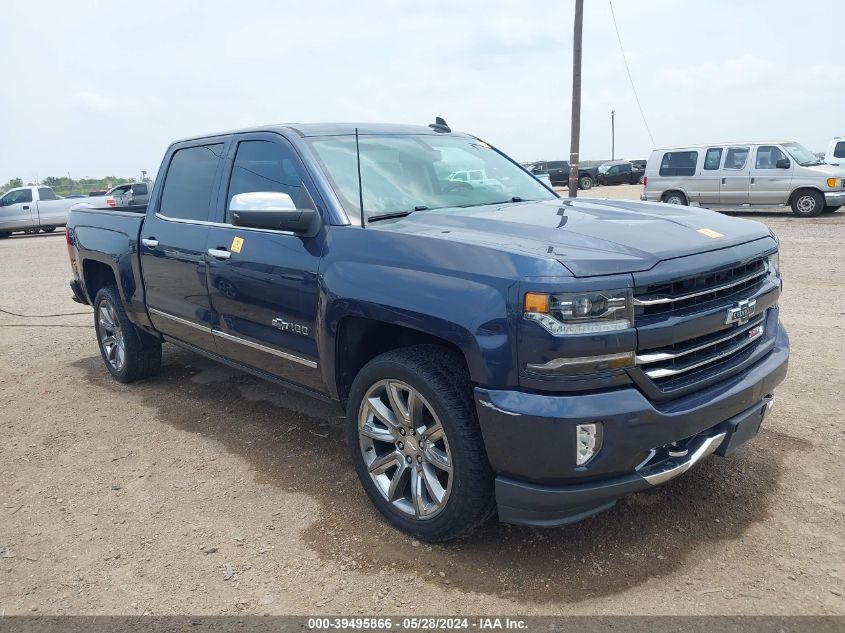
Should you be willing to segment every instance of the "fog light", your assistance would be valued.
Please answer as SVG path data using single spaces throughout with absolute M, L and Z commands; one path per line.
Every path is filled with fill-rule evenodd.
M 580 466 L 584 465 L 591 460 L 600 449 L 602 442 L 602 427 L 601 423 L 590 423 L 576 425 L 576 464 Z

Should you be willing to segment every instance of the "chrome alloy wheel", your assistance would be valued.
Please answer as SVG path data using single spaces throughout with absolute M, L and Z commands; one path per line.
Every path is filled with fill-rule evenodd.
M 387 379 L 378 381 L 370 387 L 362 401 L 358 415 L 359 444 L 364 463 L 372 480 L 383 496 L 397 509 L 410 518 L 425 520 L 433 518 L 445 508 L 449 498 L 453 481 L 451 453 L 440 420 L 424 397 L 412 387 L 400 381 Z
M 796 204 L 797 209 L 802 213 L 807 214 L 811 214 L 815 210 L 817 202 L 815 198 L 811 195 L 802 195 L 797 199 Z
M 126 354 L 124 337 L 114 308 L 109 301 L 101 301 L 98 313 L 98 331 L 99 341 L 106 358 L 115 371 L 121 371 L 124 365 Z

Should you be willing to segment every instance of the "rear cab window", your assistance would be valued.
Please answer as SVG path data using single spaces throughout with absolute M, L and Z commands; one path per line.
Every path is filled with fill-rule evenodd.
M 665 153 L 662 160 L 659 172 L 660 176 L 694 176 L 698 159 L 698 151 L 671 151 Z
M 162 215 L 170 218 L 200 221 L 207 221 L 216 175 L 223 156 L 224 143 L 217 143 L 178 149 L 172 156 L 164 182 L 158 212 Z
M 845 141 L 840 141 L 836 143 L 834 150 L 834 158 L 845 158 Z
M 42 187 L 38 189 L 39 198 L 41 201 L 52 200 L 58 200 L 58 197 L 51 188 L 47 187 Z

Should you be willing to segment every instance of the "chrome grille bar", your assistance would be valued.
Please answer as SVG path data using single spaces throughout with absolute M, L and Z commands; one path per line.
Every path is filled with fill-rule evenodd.
M 647 364 L 662 361 L 675 359 L 727 341 L 744 333 L 763 322 L 765 315 L 759 315 L 758 317 L 724 336 L 685 350 L 677 352 L 661 352 L 647 353 L 636 356 L 636 364 Z
M 645 373 L 649 378 L 654 379 L 664 378 L 677 375 L 691 371 L 732 355 L 750 345 L 763 336 L 764 331 L 761 327 L 760 331 L 727 350 L 720 353 L 697 362 L 680 368 L 657 368 L 650 370 L 646 370 Z
M 642 299 L 634 298 L 634 306 L 648 306 L 679 302 L 701 296 L 725 290 L 762 277 L 769 274 L 768 263 L 764 263 L 764 268 L 760 271 L 718 286 L 714 286 L 703 290 L 688 294 L 670 297 L 658 297 L 650 299 Z

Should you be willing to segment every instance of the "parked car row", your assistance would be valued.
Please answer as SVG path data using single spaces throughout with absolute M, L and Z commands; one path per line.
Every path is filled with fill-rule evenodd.
M 789 206 L 795 215 L 809 217 L 838 210 L 845 202 L 845 166 L 824 163 L 800 144 L 790 141 L 702 145 L 659 149 L 654 151 L 649 159 L 641 200 L 684 205 L 704 206 L 713 209 L 726 209 Z M 841 147 L 834 145 L 832 155 L 839 149 L 845 150 L 845 141 Z
M 646 166 L 646 160 L 618 160 L 604 163 L 598 166 L 579 168 L 579 189 L 586 190 L 596 185 L 642 184 Z M 555 186 L 567 186 L 570 170 L 568 161 L 538 161 L 523 165 L 533 174 L 547 179 Z
M 104 196 L 83 196 L 75 195 L 64 197 L 58 196 L 50 186 L 28 186 L 11 189 L 0 197 L 0 238 L 6 238 L 14 232 L 22 232 L 33 234 L 40 232 L 53 232 L 57 226 L 65 226 L 71 208 L 80 207 L 106 207 L 117 208 L 148 204 L 151 183 L 126 183 L 112 188 L 106 192 Z

